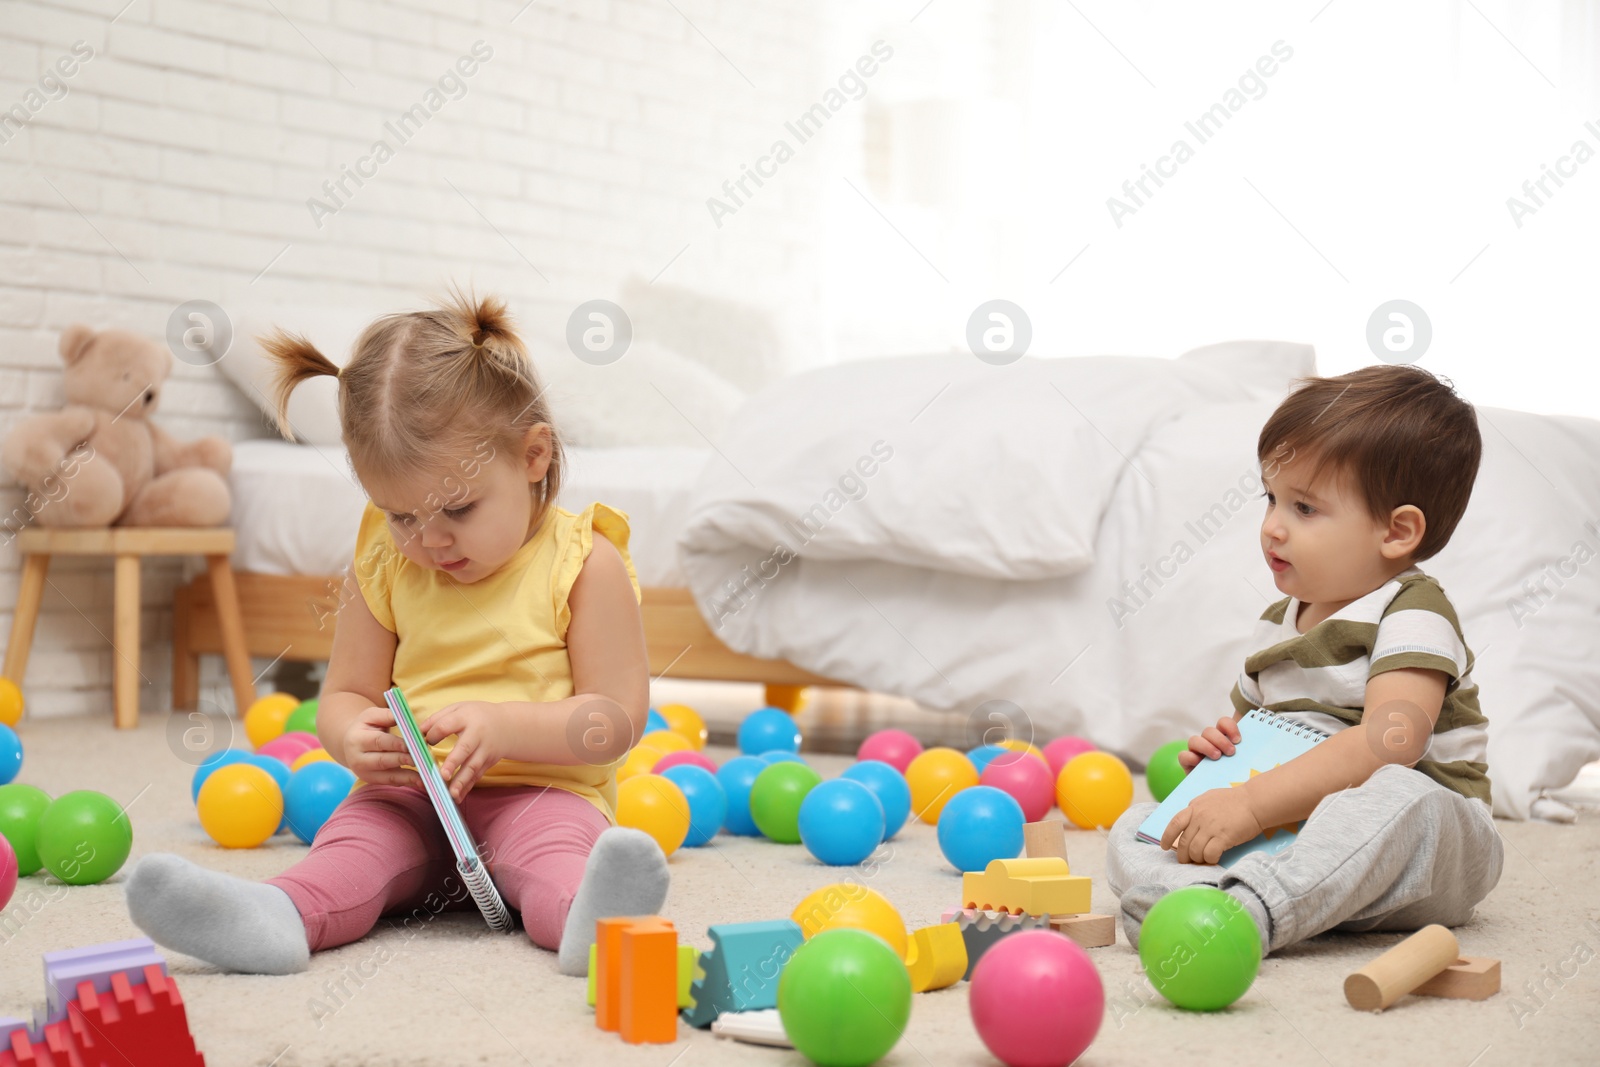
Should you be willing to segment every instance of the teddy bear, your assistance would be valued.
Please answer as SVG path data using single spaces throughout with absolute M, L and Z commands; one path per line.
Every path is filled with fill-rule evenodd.
M 28 489 L 27 507 L 33 521 L 42 527 L 161 526 L 198 527 L 225 525 L 230 511 L 230 493 L 226 478 L 232 463 L 231 445 L 221 437 L 209 436 L 181 443 L 151 421 L 174 360 L 166 346 L 124 330 L 98 330 L 76 323 L 61 334 L 58 351 L 64 363 L 65 408 L 25 419 L 12 429 L 0 450 L 0 464 Z

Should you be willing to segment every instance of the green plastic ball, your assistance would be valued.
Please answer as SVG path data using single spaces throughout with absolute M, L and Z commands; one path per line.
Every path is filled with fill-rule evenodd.
M 1240 900 L 1216 888 L 1200 885 L 1175 890 L 1162 897 L 1148 912 L 1140 930 L 1138 949 L 1145 973 L 1153 987 L 1177 1007 L 1199 1011 L 1212 1011 L 1231 1005 L 1251 987 L 1263 958 L 1260 932 Z
M 52 802 L 39 820 L 37 841 L 39 858 L 50 873 L 66 884 L 85 885 L 102 882 L 120 869 L 131 851 L 132 835 L 131 822 L 116 801 L 102 793 L 89 790 L 68 792 Z
M 775 842 L 793 844 L 801 842 L 798 825 L 800 807 L 806 795 L 822 781 L 820 775 L 806 764 L 784 761 L 772 764 L 757 775 L 750 791 L 750 810 L 753 821 L 764 836 Z
M 0 834 L 6 837 L 16 856 L 19 876 L 31 875 L 42 867 L 37 846 L 37 835 L 40 818 L 51 802 L 49 795 L 37 787 L 20 782 L 0 786 Z
M 285 723 L 284 733 L 297 732 L 304 732 L 316 736 L 316 721 L 319 703 L 318 698 L 311 698 L 300 703 L 290 714 Z
M 1154 800 L 1163 801 L 1183 780 L 1187 774 L 1178 760 L 1178 755 L 1188 750 L 1188 740 L 1180 739 L 1165 743 L 1151 755 L 1146 770 L 1147 782 Z
M 777 994 L 778 1009 L 784 1030 L 796 1049 L 820 1067 L 866 1067 L 890 1052 L 903 1033 L 911 1013 L 912 994 L 910 976 L 900 956 L 879 936 L 859 929 L 835 928 L 815 934 L 798 948 L 781 972 Z

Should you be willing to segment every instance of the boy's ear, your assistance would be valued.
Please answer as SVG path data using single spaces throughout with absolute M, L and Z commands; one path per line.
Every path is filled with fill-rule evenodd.
M 1389 522 L 1380 550 L 1385 558 L 1395 560 L 1407 557 L 1415 553 L 1425 533 L 1426 521 L 1424 513 L 1414 505 L 1402 505 L 1391 513 Z

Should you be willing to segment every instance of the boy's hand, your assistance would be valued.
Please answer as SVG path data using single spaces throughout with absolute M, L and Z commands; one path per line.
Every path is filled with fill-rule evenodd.
M 1188 806 L 1173 817 L 1162 837 L 1161 848 L 1174 848 L 1179 862 L 1216 864 L 1227 849 L 1254 839 L 1263 829 L 1253 812 L 1243 789 L 1229 787 L 1208 790 L 1195 798 Z
M 1192 736 L 1189 740 L 1189 749 L 1178 754 L 1178 761 L 1187 774 L 1204 758 L 1217 758 L 1232 754 L 1241 737 L 1236 720 L 1229 715 L 1218 720 L 1216 727 L 1207 727 L 1202 734 Z
M 454 799 L 459 803 L 482 776 L 485 770 L 504 757 L 508 748 L 508 728 L 504 705 L 485 701 L 464 701 L 447 706 L 427 718 L 418 726 L 430 746 L 453 734 L 457 741 L 439 769 Z
M 373 784 L 421 787 L 421 778 L 415 770 L 403 766 L 409 759 L 403 740 L 388 730 L 396 724 L 388 707 L 371 706 L 353 720 L 343 739 L 343 752 L 347 767 L 364 781 Z

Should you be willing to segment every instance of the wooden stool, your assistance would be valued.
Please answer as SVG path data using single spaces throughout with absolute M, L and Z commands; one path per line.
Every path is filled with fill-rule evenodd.
M 219 609 L 219 627 L 238 714 L 242 715 L 256 697 L 230 560 L 236 542 L 233 528 L 133 528 L 51 529 L 31 527 L 21 531 L 16 540 L 24 559 L 18 601 L 4 664 L 4 676 L 22 686 L 50 559 L 54 555 L 87 556 L 114 555 L 115 726 L 132 729 L 138 723 L 140 632 L 140 568 L 142 557 L 150 555 L 205 555 L 210 579 Z

